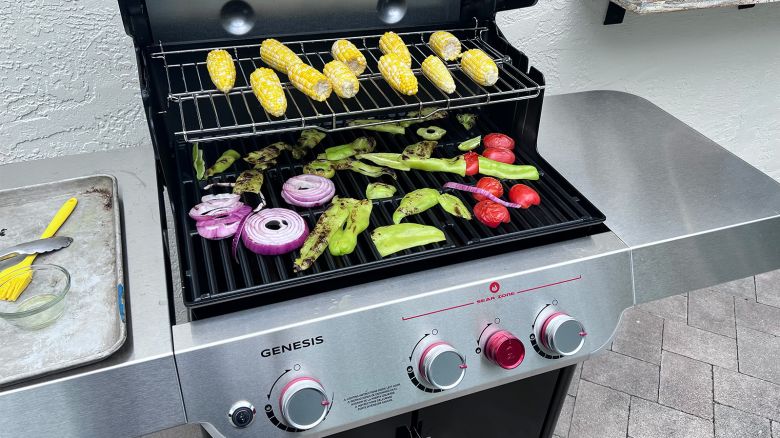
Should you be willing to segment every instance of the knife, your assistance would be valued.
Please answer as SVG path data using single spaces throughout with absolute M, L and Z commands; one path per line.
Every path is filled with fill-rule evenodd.
M 2 261 L 22 255 L 29 255 L 49 252 L 63 248 L 68 246 L 72 243 L 73 239 L 69 237 L 59 236 L 61 237 L 55 237 L 36 240 L 20 244 L 0 251 L 0 261 Z

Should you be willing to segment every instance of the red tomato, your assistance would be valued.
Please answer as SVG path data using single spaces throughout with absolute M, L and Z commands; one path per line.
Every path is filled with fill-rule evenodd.
M 463 156 L 466 163 L 466 168 L 465 175 L 470 176 L 479 173 L 479 165 L 478 154 L 472 151 L 465 154 Z
M 497 197 L 501 197 L 504 192 L 503 187 L 499 180 L 491 177 L 483 177 L 479 179 L 476 185 L 477 188 L 484 189 L 492 194 Z M 472 195 L 477 201 L 481 201 L 488 198 L 482 194 L 473 193 Z
M 499 133 L 492 133 L 487 135 L 483 139 L 483 144 L 485 148 L 493 148 L 506 149 L 510 150 L 514 149 L 515 144 L 514 140 L 510 137 L 506 135 Z
M 488 148 L 484 150 L 482 155 L 486 158 L 496 161 L 509 164 L 513 164 L 515 161 L 515 156 L 513 152 L 508 149 L 494 148 Z
M 502 205 L 486 199 L 479 202 L 474 206 L 473 210 L 476 217 L 479 221 L 491 228 L 495 228 L 502 223 L 510 223 L 510 216 L 507 208 Z
M 532 188 L 523 184 L 516 184 L 510 188 L 509 198 L 512 203 L 520 204 L 521 208 L 526 209 L 533 205 L 539 205 L 541 200 L 539 194 Z

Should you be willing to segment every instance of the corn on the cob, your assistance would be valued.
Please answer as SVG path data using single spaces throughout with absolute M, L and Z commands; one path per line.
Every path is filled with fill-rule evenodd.
M 332 91 L 332 87 L 326 76 L 314 68 L 304 63 L 292 65 L 288 72 L 288 76 L 292 84 L 299 90 L 311 98 L 317 101 L 324 101 L 329 97 Z
M 260 55 L 262 60 L 272 68 L 282 73 L 287 74 L 288 71 L 292 66 L 303 62 L 293 51 L 277 40 L 273 39 L 267 39 L 262 42 L 260 49 Z
M 421 65 L 423 74 L 438 88 L 448 94 L 454 93 L 456 87 L 454 80 L 450 72 L 442 60 L 435 56 L 431 55 L 424 60 Z
M 206 65 L 209 75 L 216 88 L 224 93 L 228 93 L 234 86 L 236 77 L 236 72 L 234 63 L 232 58 L 228 52 L 220 49 L 210 51 L 207 56 Z
M 484 86 L 492 86 L 497 82 L 499 74 L 497 65 L 486 53 L 479 49 L 472 49 L 464 52 L 461 58 L 461 69 L 475 82 Z
M 323 72 L 330 82 L 334 91 L 339 97 L 346 98 L 350 98 L 355 96 L 359 90 L 359 82 L 355 75 L 346 64 L 337 60 L 335 60 L 328 63 L 324 66 Z
M 397 54 L 407 67 L 411 67 L 411 55 L 404 41 L 396 33 L 389 31 L 382 35 L 379 41 L 379 47 L 382 53 L 386 55 L 392 53 Z
M 430 36 L 428 44 L 434 52 L 441 58 L 448 61 L 454 60 L 461 54 L 461 44 L 457 37 L 450 33 L 445 31 L 436 31 Z
M 390 53 L 381 56 L 378 63 L 378 67 L 383 77 L 394 89 L 403 94 L 408 95 L 413 95 L 417 93 L 418 89 L 418 85 L 417 80 L 413 72 L 399 55 L 395 53 Z
M 356 77 L 363 73 L 367 65 L 366 58 L 354 44 L 347 40 L 341 39 L 334 42 L 331 49 L 331 53 L 335 59 L 346 64 Z
M 250 76 L 251 88 L 264 109 L 270 114 L 276 117 L 281 117 L 285 113 L 287 106 L 286 96 L 276 72 L 268 68 L 257 68 Z

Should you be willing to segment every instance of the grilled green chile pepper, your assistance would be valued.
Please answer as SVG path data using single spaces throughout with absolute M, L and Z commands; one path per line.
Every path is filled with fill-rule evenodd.
M 194 143 L 192 149 L 193 163 L 193 167 L 195 171 L 196 178 L 199 180 L 204 179 L 205 171 L 205 162 L 203 156 L 203 151 L 199 149 L 198 143 Z
M 480 156 L 479 157 L 479 173 L 485 175 L 491 176 L 502 179 L 514 179 L 539 180 L 539 175 L 538 171 L 534 166 L 526 165 L 520 165 L 508 164 L 496 161 Z
M 263 171 L 275 166 L 276 166 L 278 160 L 274 159 L 272 160 L 258 163 L 253 166 L 253 170 Z
M 411 168 L 424 171 L 435 172 L 437 171 L 457 174 L 461 176 L 465 176 L 466 170 L 466 162 L 462 156 L 450 158 L 428 158 L 426 159 L 410 158 L 403 161 Z
M 456 118 L 461 125 L 467 130 L 471 130 L 475 126 L 477 119 L 477 115 L 470 113 L 464 113 L 460 114 L 457 114 Z
M 295 260 L 293 266 L 293 272 L 301 272 L 311 267 L 319 256 L 324 252 L 327 247 L 332 236 L 342 227 L 348 216 L 350 211 L 358 201 L 350 198 L 342 198 L 334 197 L 331 206 L 324 212 L 320 216 L 313 230 L 308 236 L 301 247 L 299 256 Z
M 316 129 L 304 129 L 301 133 L 296 145 L 292 148 L 292 156 L 296 159 L 302 158 L 308 151 L 316 146 L 325 138 L 326 134 Z
M 331 161 L 334 169 L 339 170 L 349 170 L 371 177 L 377 178 L 386 175 L 396 179 L 396 175 L 392 170 L 381 167 L 370 165 L 359 161 L 348 159 L 342 159 L 344 160 Z
M 430 126 L 426 128 L 419 128 L 416 132 L 419 136 L 426 140 L 439 140 L 448 132 L 444 129 L 436 126 Z
M 374 199 L 379 199 L 392 197 L 395 193 L 397 189 L 393 186 L 384 183 L 378 182 L 369 183 L 366 189 L 366 198 L 371 200 Z
M 403 162 L 401 154 L 391 153 L 371 153 L 369 154 L 360 154 L 355 157 L 359 159 L 364 159 L 378 165 L 402 171 L 407 171 L 411 169 L 407 164 Z
M 415 124 L 437 120 L 446 118 L 448 116 L 448 112 L 446 110 L 442 110 L 440 107 L 432 107 L 428 108 L 425 108 L 419 111 L 411 111 L 406 114 L 407 117 L 418 118 L 417 120 L 412 120 L 400 122 L 400 126 L 408 127 Z
M 276 142 L 259 150 L 251 152 L 244 157 L 244 161 L 254 166 L 262 163 L 269 162 L 276 159 L 282 151 L 291 149 L 291 146 L 284 142 Z
M 472 216 L 469 210 L 458 197 L 447 193 L 439 195 L 438 200 L 441 207 L 448 213 L 467 220 L 471 220 Z
M 426 140 L 407 146 L 402 153 L 402 159 L 414 158 L 425 159 L 430 158 L 434 149 L 438 143 L 436 141 L 432 141 Z
M 376 139 L 365 137 L 359 137 L 350 143 L 338 146 L 330 147 L 325 150 L 325 159 L 333 161 L 345 159 L 353 156 L 359 154 L 369 153 L 373 151 L 376 145 Z
M 327 178 L 332 178 L 335 174 L 335 170 L 332 163 L 326 160 L 321 160 L 317 159 L 307 164 L 303 167 L 303 173 L 321 176 Z
M 373 205 L 368 199 L 357 201 L 357 205 L 353 206 L 350 211 L 344 227 L 337 230 L 330 239 L 328 248 L 331 255 L 338 256 L 342 256 L 352 253 L 357 245 L 357 236 L 368 227 L 371 212 Z
M 229 149 L 222 154 L 218 159 L 206 172 L 206 176 L 212 176 L 223 172 L 229 168 L 235 161 L 241 157 L 240 153 L 232 149 Z
M 364 119 L 362 120 L 353 120 L 348 122 L 348 126 L 355 127 L 359 127 L 363 129 L 394 134 L 405 134 L 405 127 L 398 123 L 391 123 L 373 124 L 379 121 L 375 119 Z
M 388 255 L 402 250 L 427 244 L 447 240 L 442 230 L 431 226 L 412 223 L 403 223 L 400 224 L 378 227 L 373 230 L 371 234 L 371 238 L 377 250 L 383 258 Z
M 233 188 L 233 194 L 241 194 L 246 192 L 258 194 L 260 193 L 262 185 L 264 181 L 264 176 L 261 170 L 244 170 L 238 177 Z
M 438 190 L 430 188 L 421 188 L 413 191 L 405 195 L 400 202 L 398 207 L 393 214 L 392 220 L 395 224 L 399 224 L 403 218 L 420 213 L 434 206 L 438 203 L 438 198 L 439 194 Z
M 470 151 L 475 149 L 480 145 L 482 136 L 478 136 L 467 140 L 463 142 L 458 145 L 458 149 L 462 151 Z

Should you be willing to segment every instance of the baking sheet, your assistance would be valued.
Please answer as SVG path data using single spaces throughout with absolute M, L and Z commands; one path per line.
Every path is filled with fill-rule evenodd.
M 66 306 L 62 317 L 46 328 L 34 331 L 22 330 L 0 319 L 0 361 L 0 386 L 10 383 L 98 361 L 107 357 L 121 347 L 126 338 L 120 223 L 116 179 L 109 175 L 96 175 L 50 183 L 0 191 L 0 249 L 38 238 L 63 203 L 72 196 L 78 199 L 77 207 L 56 235 L 73 237 L 74 241 L 69 247 L 52 253 L 39 255 L 34 262 L 61 265 L 71 274 L 71 288 L 66 298 Z

